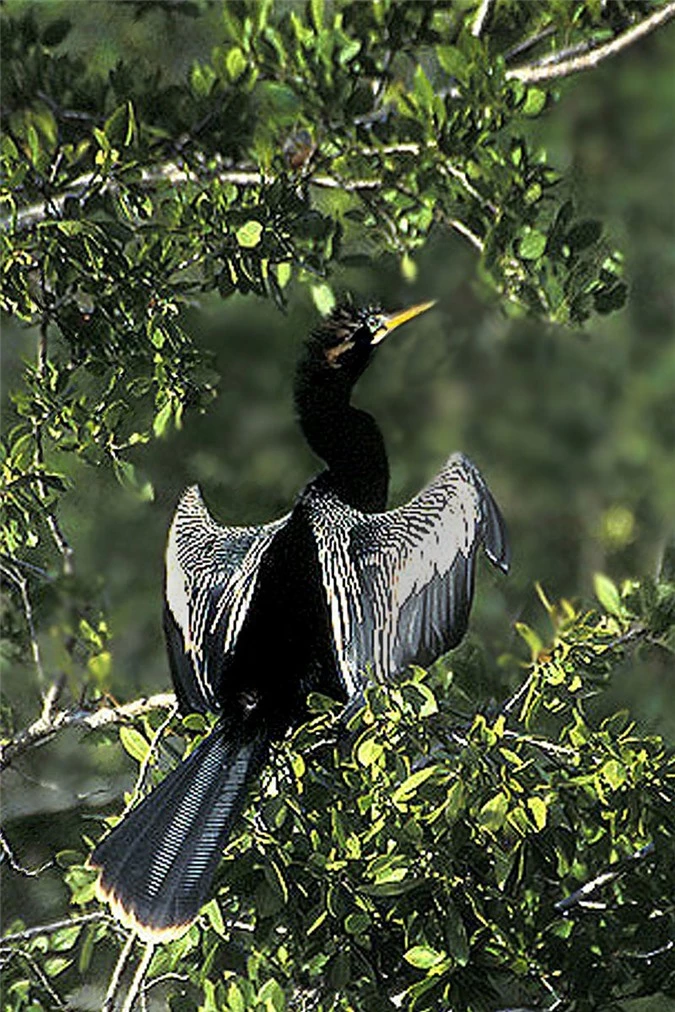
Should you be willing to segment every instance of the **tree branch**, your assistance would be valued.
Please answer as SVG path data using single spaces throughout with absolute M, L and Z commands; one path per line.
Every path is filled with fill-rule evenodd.
M 554 904 L 554 908 L 557 912 L 566 914 L 576 906 L 590 906 L 591 897 L 603 886 L 608 884 L 624 874 L 631 865 L 653 854 L 655 850 L 654 842 L 650 842 L 636 852 L 617 863 L 615 867 L 609 870 L 602 872 L 593 879 L 584 884 L 568 896 Z
M 168 712 L 166 717 L 161 723 L 153 735 L 150 745 L 139 767 L 139 770 L 134 787 L 130 795 L 129 800 L 122 814 L 123 818 L 134 805 L 140 795 L 148 768 L 158 748 L 161 737 L 175 715 L 179 706 L 175 700 Z
M 27 728 L 5 743 L 0 750 L 0 770 L 4 770 L 19 757 L 31 749 L 42 744 L 64 729 L 71 727 L 77 727 L 93 730 L 109 725 L 124 723 L 157 709 L 170 709 L 176 706 L 176 699 L 174 693 L 160 693 L 147 697 L 143 697 L 120 706 L 102 706 L 93 710 L 87 710 L 79 706 L 68 709 L 62 709 L 47 716 L 43 715 Z
M 13 225 L 14 229 L 22 231 L 45 219 L 50 214 L 60 214 L 67 199 L 82 200 L 98 173 L 89 173 L 76 178 L 64 192 L 45 201 L 30 205 L 17 212 Z M 382 189 L 384 185 L 380 177 L 353 179 L 346 179 L 330 174 L 305 176 L 304 182 L 319 189 L 338 190 L 349 193 L 365 193 Z M 174 162 L 168 162 L 151 170 L 146 169 L 142 172 L 141 183 L 147 187 L 161 181 L 168 181 L 174 184 L 189 182 L 198 183 L 201 177 L 193 171 L 181 167 Z M 420 155 L 423 151 L 438 149 L 434 141 L 427 144 L 411 142 L 359 149 L 361 155 L 388 155 L 403 154 Z M 236 168 L 219 171 L 215 176 L 220 182 L 246 187 L 261 186 L 267 178 L 257 171 Z M 443 173 L 457 179 L 471 197 L 494 213 L 496 209 L 476 190 L 462 171 L 449 163 L 443 163 Z M 443 218 L 444 224 L 458 232 L 480 251 L 483 247 L 481 240 L 459 219 Z M 100 192 L 114 192 L 117 184 L 112 176 L 101 188 Z M 9 221 L 5 219 L 2 223 L 8 227 Z
M 492 0 L 481 0 L 476 16 L 471 28 L 471 34 L 476 38 L 480 37 L 490 10 Z
M 0 830 L 0 847 L 10 867 L 19 874 L 25 877 L 37 877 L 45 870 L 53 865 L 53 861 L 49 861 L 35 869 L 30 869 L 23 866 L 16 858 L 4 833 Z
M 76 917 L 64 919 L 46 924 L 33 926 L 20 931 L 5 935 L 0 940 L 0 947 L 5 947 L 16 942 L 23 942 L 42 935 L 51 934 L 62 929 L 76 927 L 91 923 L 105 921 L 116 927 L 116 923 L 104 910 Z
M 111 1012 L 115 1007 L 115 1001 L 121 978 L 132 950 L 135 940 L 135 936 L 133 932 L 129 932 L 124 945 L 121 950 L 111 976 L 104 1000 L 102 1006 L 102 1012 Z
M 639 23 L 609 42 L 599 46 L 582 55 L 568 59 L 558 59 L 546 64 L 528 64 L 506 71 L 506 79 L 515 79 L 528 83 L 551 80 L 566 77 L 578 72 L 594 68 L 601 62 L 625 49 L 656 29 L 665 24 L 675 16 L 675 0 L 671 1 Z
M 135 1000 L 142 985 L 154 952 L 156 942 L 147 942 L 143 954 L 133 978 L 122 1008 L 122 1012 L 130 1012 L 133 1008 Z

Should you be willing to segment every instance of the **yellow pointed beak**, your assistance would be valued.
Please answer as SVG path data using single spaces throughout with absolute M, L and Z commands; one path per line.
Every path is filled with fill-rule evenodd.
M 388 315 L 382 317 L 374 336 L 372 340 L 373 345 L 380 343 L 383 339 L 395 329 L 417 316 L 431 308 L 436 304 L 435 300 L 420 303 Z

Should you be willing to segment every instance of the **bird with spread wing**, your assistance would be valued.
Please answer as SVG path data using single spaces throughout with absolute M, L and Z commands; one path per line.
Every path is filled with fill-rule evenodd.
M 346 702 L 358 698 L 367 677 L 390 678 L 411 664 L 425 665 L 457 644 L 465 633 L 472 600 L 476 557 L 480 548 L 505 573 L 509 567 L 509 549 L 502 515 L 477 468 L 462 454 L 453 454 L 435 478 L 406 505 L 387 512 L 389 469 L 383 438 L 373 417 L 350 404 L 352 389 L 384 337 L 434 304 L 428 301 L 389 315 L 377 309 L 339 306 L 309 337 L 297 367 L 294 398 L 301 428 L 311 448 L 327 467 L 303 489 L 289 514 L 264 526 L 222 527 L 212 519 L 196 486 L 184 492 L 171 525 L 167 546 L 164 624 L 174 687 L 182 713 L 215 711 L 219 718 L 211 733 L 101 841 L 90 859 L 99 872 L 98 892 L 122 921 L 146 940 L 168 940 L 185 930 L 207 900 L 222 850 L 247 798 L 249 786 L 267 761 L 271 743 L 305 718 L 307 693 L 317 691 Z

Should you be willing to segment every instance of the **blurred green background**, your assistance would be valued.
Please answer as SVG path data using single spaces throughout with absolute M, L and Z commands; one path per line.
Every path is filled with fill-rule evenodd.
M 623 312 L 590 322 L 583 334 L 506 316 L 481 281 L 475 252 L 461 237 L 440 232 L 417 259 L 415 281 L 405 281 L 396 258 L 382 259 L 376 269 L 339 269 L 328 279 L 335 291 L 392 308 L 423 299 L 438 298 L 437 309 L 392 337 L 358 387 L 356 401 L 375 415 L 385 434 L 392 470 L 392 505 L 405 500 L 433 476 L 449 453 L 461 448 L 480 466 L 507 518 L 515 562 L 507 580 L 483 565 L 470 635 L 453 660 L 460 681 L 464 671 L 482 671 L 475 695 L 482 706 L 514 689 L 500 678 L 499 655 L 520 650 L 512 623 L 519 619 L 547 630 L 534 585 L 539 580 L 549 597 L 592 598 L 592 574 L 601 570 L 620 580 L 672 572 L 675 505 L 675 264 L 673 180 L 675 171 L 674 32 L 671 26 L 597 70 L 560 83 L 559 100 L 546 116 L 527 125 L 560 169 L 571 171 L 574 198 L 583 216 L 604 218 L 625 259 L 631 295 Z M 154 502 L 141 502 L 118 484 L 110 471 L 63 461 L 73 481 L 62 520 L 75 552 L 82 588 L 96 584 L 110 619 L 113 695 L 120 700 L 170 688 L 161 632 L 162 558 L 165 535 L 177 497 L 185 485 L 198 481 L 215 516 L 225 523 L 264 522 L 287 510 L 299 488 L 320 466 L 304 444 L 293 417 L 291 392 L 294 362 L 302 339 L 319 318 L 308 291 L 295 287 L 286 316 L 261 299 L 205 297 L 182 322 L 209 353 L 219 378 L 217 398 L 204 415 L 187 416 L 182 431 L 136 451 L 135 464 L 156 488 Z M 84 749 L 77 733 L 71 732 L 32 754 L 8 775 L 5 792 L 6 833 L 25 864 L 38 865 L 65 847 L 81 847 L 82 821 L 110 804 L 131 781 L 132 769 L 114 734 Z M 209 53 L 219 6 L 175 23 L 159 10 L 136 18 L 133 4 L 42 3 L 34 5 L 38 18 L 70 17 L 76 27 L 65 45 L 106 69 L 123 53 L 162 59 L 167 73 L 181 78 L 194 59 Z M 653 646 L 632 659 L 601 703 L 604 708 L 629 708 L 642 727 L 675 738 L 674 674 Z M 6 919 L 26 912 L 27 896 L 33 924 L 59 908 L 60 876 L 45 874 L 38 883 L 8 875 L 4 893 Z M 3 691 L 16 711 L 17 727 L 33 718 L 39 705 L 29 657 L 3 661 Z M 34 356 L 36 335 L 6 322 L 3 328 L 3 397 L 18 383 L 22 359 Z M 44 629 L 59 612 L 59 602 L 47 588 L 35 604 Z M 42 638 L 47 670 L 60 668 L 60 646 L 46 632 Z

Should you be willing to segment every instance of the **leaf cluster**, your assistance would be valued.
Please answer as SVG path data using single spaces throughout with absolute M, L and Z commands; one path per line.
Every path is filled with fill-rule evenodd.
M 512 697 L 473 711 L 446 662 L 429 673 L 416 669 L 396 684 L 368 686 L 361 706 L 346 717 L 325 697 L 312 697 L 313 718 L 281 746 L 238 836 L 228 844 L 216 896 L 184 937 L 155 951 L 145 986 L 164 988 L 169 1008 L 206 1008 L 256 1012 L 304 1007 L 320 1010 L 356 1008 L 390 1009 L 402 1001 L 411 1009 L 493 1010 L 510 1005 L 541 1007 L 554 998 L 562 1009 L 610 1009 L 623 998 L 672 993 L 675 986 L 670 948 L 673 928 L 675 764 L 660 739 L 639 733 L 626 714 L 599 716 L 593 704 L 600 688 L 644 641 L 673 652 L 673 586 L 645 590 L 629 584 L 619 589 L 605 577 L 596 580 L 601 610 L 581 611 L 566 600 L 553 605 L 541 594 L 551 626 L 545 641 L 527 627 L 520 628 L 532 659 L 503 662 L 521 684 Z M 47 977 L 84 972 L 97 947 L 114 943 L 102 924 L 83 924 L 68 933 L 68 954 L 52 959 L 53 937 L 33 939 L 28 952 L 48 958 Z M 163 775 L 150 747 L 156 720 L 121 730 L 122 746 L 155 780 Z M 93 897 L 93 876 L 75 851 L 58 855 L 75 904 L 88 911 Z M 200 739 L 211 723 L 194 714 L 164 733 Z M 27 997 L 28 982 L 13 984 L 13 1010 Z M 654 594 L 667 604 L 668 621 L 649 608 Z

